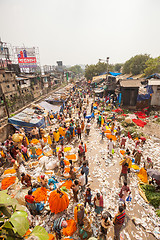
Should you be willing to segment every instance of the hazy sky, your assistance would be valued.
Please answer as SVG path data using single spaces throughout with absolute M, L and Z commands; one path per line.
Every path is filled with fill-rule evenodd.
M 124 62 L 136 54 L 145 53 L 151 54 L 151 56 L 156 57 L 160 55 L 160 0 L 0 0 L 0 36 L 3 41 L 11 43 L 14 46 L 21 46 L 23 43 L 26 47 L 39 46 L 40 53 L 41 65 L 48 64 L 55 65 L 57 60 L 62 60 L 65 65 L 84 64 L 96 63 L 99 58 L 103 58 L 110 57 L 110 63 Z

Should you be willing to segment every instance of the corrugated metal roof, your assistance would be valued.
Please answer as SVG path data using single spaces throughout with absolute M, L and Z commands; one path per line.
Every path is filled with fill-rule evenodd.
M 152 79 L 148 81 L 148 85 L 160 85 L 160 79 Z
M 141 82 L 142 80 L 137 79 L 139 80 L 135 80 L 131 79 L 133 80 L 121 80 L 120 82 L 120 86 L 123 87 L 140 87 L 141 86 Z

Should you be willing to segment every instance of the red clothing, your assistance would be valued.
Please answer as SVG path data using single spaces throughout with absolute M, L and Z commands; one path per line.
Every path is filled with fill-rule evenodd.
M 122 225 L 124 223 L 125 217 L 125 211 L 121 212 L 123 213 L 118 213 L 115 218 L 115 224 Z
M 25 201 L 29 203 L 33 203 L 34 201 L 34 199 L 35 197 L 31 195 L 26 195 L 25 197 Z
M 81 128 L 79 127 L 77 127 L 77 132 L 78 134 L 81 133 Z
M 124 174 L 128 174 L 127 173 L 128 166 L 126 166 L 122 165 L 122 171 L 120 171 Z

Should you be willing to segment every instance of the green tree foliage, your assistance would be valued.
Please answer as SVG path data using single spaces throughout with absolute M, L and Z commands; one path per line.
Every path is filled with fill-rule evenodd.
M 144 71 L 145 76 L 152 75 L 150 74 L 156 73 L 160 73 L 160 56 L 156 58 L 151 58 L 147 61 L 145 65 L 146 65 L 146 67 Z
M 85 72 L 85 76 L 87 79 L 88 80 L 92 80 L 93 76 L 97 76 L 104 73 L 105 72 L 107 72 L 107 63 L 102 62 L 98 62 L 98 63 L 94 65 L 95 64 L 90 65 L 86 65 Z M 114 71 L 114 65 L 110 64 L 108 64 L 108 71 Z
M 114 65 L 114 71 L 116 72 L 120 72 L 121 69 L 123 65 L 122 63 L 118 63 Z
M 71 67 L 67 70 L 74 72 L 72 73 L 76 74 L 80 74 L 84 72 L 80 65 L 75 65 Z
M 146 67 L 146 63 L 150 58 L 150 56 L 146 54 L 139 54 L 141 55 L 137 55 L 131 58 L 124 63 L 123 68 L 123 74 L 130 74 L 130 73 L 134 75 L 140 74 L 144 72 L 144 70 Z

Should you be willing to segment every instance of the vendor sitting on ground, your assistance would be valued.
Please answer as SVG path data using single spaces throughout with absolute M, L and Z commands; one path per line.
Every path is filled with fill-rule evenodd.
M 32 194 L 32 190 L 29 190 L 28 193 L 29 194 L 25 196 L 25 200 L 27 205 L 29 208 L 30 209 L 34 211 L 36 210 L 36 206 L 34 198 L 35 198 Z
M 101 237 L 107 237 L 107 233 L 110 226 L 111 228 L 111 222 L 110 220 L 109 222 L 109 217 L 111 221 L 112 220 L 112 217 L 110 213 L 106 211 L 106 212 L 102 214 L 101 223 L 100 234 L 99 238 L 102 239 L 100 238 L 104 239 Z
M 40 182 L 41 182 L 41 186 L 47 189 L 49 189 L 48 182 L 48 181 L 49 180 L 45 179 L 45 175 L 41 175 Z
M 76 173 L 74 171 L 74 167 L 72 166 L 70 166 L 70 169 L 69 174 L 71 179 L 74 180 L 76 179 Z
M 27 187 L 28 187 L 32 186 L 31 181 L 31 176 L 27 174 L 23 173 L 21 175 L 21 183 Z

